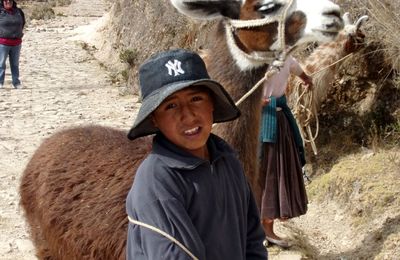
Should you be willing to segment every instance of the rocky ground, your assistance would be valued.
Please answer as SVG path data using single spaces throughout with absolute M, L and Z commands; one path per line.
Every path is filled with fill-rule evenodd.
M 92 123 L 117 127 L 123 129 L 128 129 L 134 121 L 135 96 L 123 97 L 119 95 L 119 88 L 112 84 L 109 75 L 100 65 L 82 46 L 82 38 L 89 39 L 98 24 L 99 19 L 108 11 L 107 5 L 102 1 L 93 1 L 77 0 L 67 8 L 57 10 L 64 16 L 58 16 L 54 19 L 43 21 L 31 21 L 26 28 L 21 54 L 20 73 L 24 88 L 16 90 L 12 87 L 9 69 L 7 70 L 5 88 L 0 90 L 0 226 L 0 259 L 5 260 L 35 259 L 32 245 L 29 240 L 18 203 L 19 199 L 18 190 L 20 177 L 30 157 L 43 139 L 59 129 L 68 126 Z

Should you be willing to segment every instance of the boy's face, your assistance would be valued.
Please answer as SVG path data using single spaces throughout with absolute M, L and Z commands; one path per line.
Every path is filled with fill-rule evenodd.
M 208 138 L 210 134 L 213 122 L 213 101 L 208 91 L 201 87 L 190 87 L 179 91 L 166 98 L 157 109 L 153 112 L 152 116 L 153 122 L 158 129 L 172 142 L 190 153 L 196 156 L 204 159 L 208 158 L 208 152 L 206 144 Z

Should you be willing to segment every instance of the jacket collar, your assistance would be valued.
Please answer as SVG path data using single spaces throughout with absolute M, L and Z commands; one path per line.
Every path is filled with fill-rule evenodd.
M 153 138 L 153 149 L 152 154 L 157 156 L 159 158 L 169 167 L 179 169 L 185 169 L 189 170 L 194 169 L 202 164 L 207 163 L 213 163 L 223 157 L 231 154 L 235 154 L 232 148 L 222 139 L 215 135 L 211 134 L 207 142 L 208 147 L 210 156 L 210 161 L 199 158 L 194 156 L 188 152 L 177 146 L 171 142 L 164 136 L 160 132 Z

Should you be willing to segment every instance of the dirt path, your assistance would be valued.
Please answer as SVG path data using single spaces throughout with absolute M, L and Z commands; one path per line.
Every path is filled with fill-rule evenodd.
M 76 0 L 67 8 L 60 10 L 65 16 L 58 16 L 54 19 L 49 21 L 34 21 L 26 28 L 21 55 L 20 74 L 25 89 L 19 90 L 12 89 L 9 69 L 7 69 L 5 89 L 0 90 L 0 228 L 0 260 L 35 259 L 32 245 L 27 236 L 25 226 L 18 204 L 18 188 L 20 176 L 31 155 L 44 138 L 62 127 L 90 123 L 113 126 L 123 129 L 128 129 L 133 121 L 134 97 L 121 97 L 118 93 L 118 88 L 112 86 L 108 75 L 100 66 L 82 47 L 81 43 L 75 39 L 79 38 L 82 31 L 81 27 L 86 25 L 86 30 L 100 18 L 108 9 L 107 5 L 101 0 Z

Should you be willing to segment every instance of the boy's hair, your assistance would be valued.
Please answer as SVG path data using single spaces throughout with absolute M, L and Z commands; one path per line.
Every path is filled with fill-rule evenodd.
M 153 56 L 141 65 L 139 69 L 139 79 L 142 102 L 141 106 L 133 126 L 128 134 L 128 138 L 132 140 L 139 137 L 155 133 L 159 130 L 153 124 L 149 116 L 170 95 L 185 88 L 195 86 L 200 86 L 208 89 L 213 100 L 214 110 L 213 115 L 215 123 L 220 122 L 224 122 L 233 120 L 240 116 L 240 112 L 229 95 L 219 83 L 210 79 L 204 63 L 198 54 L 188 50 L 180 49 L 176 49 L 157 54 Z

